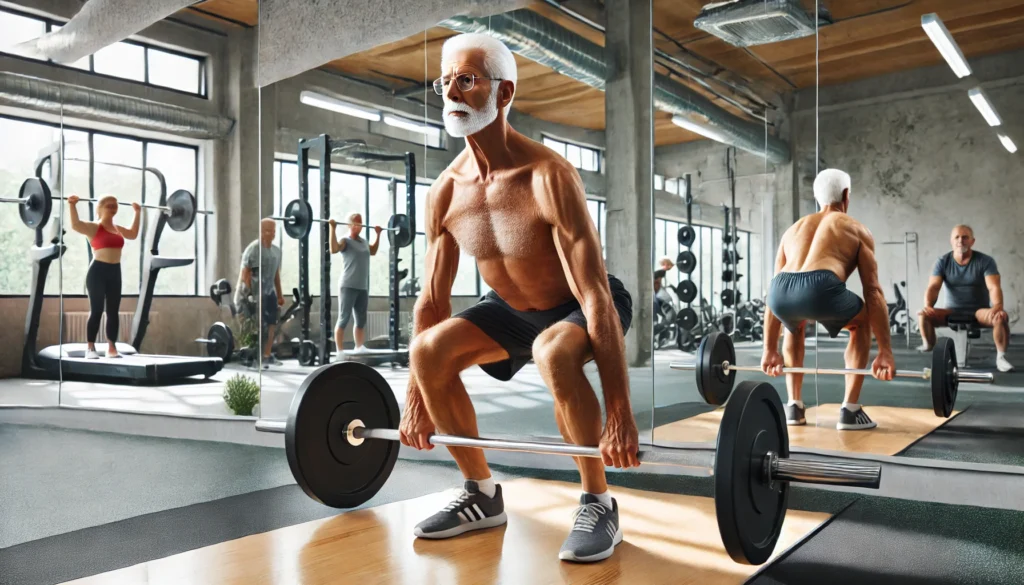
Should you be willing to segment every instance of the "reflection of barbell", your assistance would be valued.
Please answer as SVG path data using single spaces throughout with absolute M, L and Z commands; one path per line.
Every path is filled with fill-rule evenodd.
M 313 217 L 311 205 L 300 199 L 291 200 L 286 206 L 284 216 L 272 216 L 267 219 L 283 222 L 285 233 L 296 240 L 308 237 L 313 223 L 321 223 L 326 224 L 332 221 Z M 396 214 L 389 219 L 388 228 L 381 228 L 388 233 L 388 239 L 391 246 L 401 248 L 411 244 L 414 236 L 408 216 L 404 214 Z M 336 225 L 355 225 L 350 223 L 336 221 Z
M 736 562 L 762 564 L 771 556 L 780 535 L 787 508 L 788 484 L 792 482 L 878 488 L 881 480 L 881 465 L 871 462 L 794 460 L 789 457 L 789 442 L 783 406 L 776 390 L 768 383 L 742 382 L 724 410 L 716 448 L 639 449 L 637 457 L 643 465 L 667 465 L 693 469 L 702 475 L 713 467 L 717 521 L 725 548 Z M 308 496 L 330 507 L 347 508 L 359 506 L 373 497 L 389 478 L 398 457 L 400 412 L 393 391 L 380 373 L 365 365 L 350 362 L 323 366 L 307 377 L 294 396 L 287 421 L 258 421 L 256 430 L 285 433 L 286 456 L 298 484 Z M 601 459 L 600 449 L 591 446 L 431 434 L 430 444 Z
M 696 370 L 697 389 L 708 404 L 721 405 L 729 398 L 735 379 L 735 371 L 762 372 L 760 366 L 735 366 L 736 356 L 732 340 L 725 333 L 713 332 L 703 339 L 698 349 L 694 363 L 674 363 L 669 366 L 675 370 Z M 960 382 L 977 383 L 992 383 L 994 379 L 993 373 L 964 371 L 958 368 L 953 339 L 941 337 L 932 352 L 932 367 L 921 370 L 896 370 L 894 377 L 930 380 L 934 414 L 948 419 L 953 410 Z M 792 367 L 784 367 L 782 372 L 790 374 L 841 375 L 874 375 L 871 369 L 835 369 Z
M 18 198 L 0 198 L 0 203 L 17 203 L 19 207 L 19 214 L 25 226 L 33 229 L 46 224 L 52 210 L 52 199 L 68 200 L 68 197 L 57 197 L 53 196 L 46 182 L 38 178 L 29 178 L 22 183 Z M 142 207 L 160 210 L 168 216 L 167 225 L 174 231 L 185 231 L 192 227 L 197 214 L 213 215 L 212 211 L 197 210 L 194 196 L 189 191 L 181 189 L 174 192 L 167 199 L 167 205 L 138 204 Z M 100 199 L 88 198 L 79 198 L 79 201 L 98 202 Z M 118 205 L 131 206 L 131 203 L 118 201 Z

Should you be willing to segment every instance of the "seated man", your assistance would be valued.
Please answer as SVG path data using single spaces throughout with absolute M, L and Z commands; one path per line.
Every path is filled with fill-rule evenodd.
M 1005 356 L 1009 340 L 1009 327 L 1007 314 L 1003 308 L 1003 296 L 1001 288 L 1001 278 L 994 259 L 986 254 L 972 250 L 975 240 L 972 228 L 966 225 L 958 225 L 952 230 L 951 241 L 953 250 L 938 258 L 924 296 L 924 307 L 918 314 L 923 343 L 919 350 L 930 352 L 935 343 L 935 326 L 946 326 L 949 316 L 954 313 L 973 315 L 982 326 L 991 327 L 997 351 L 996 364 L 999 371 L 1008 372 L 1014 369 Z M 942 285 L 946 287 L 946 308 L 934 308 Z
M 771 376 L 781 375 L 784 364 L 776 343 L 782 325 L 786 326 L 784 345 L 785 366 L 803 367 L 805 321 L 816 321 L 825 327 L 833 339 L 844 328 L 851 332 L 845 355 L 846 368 L 863 369 L 867 365 L 873 331 L 879 347 L 872 369 L 874 377 L 883 380 L 891 380 L 896 370 L 891 345 L 886 301 L 878 280 L 873 237 L 866 227 L 848 215 L 851 179 L 846 172 L 827 168 L 816 176 L 813 193 L 822 211 L 801 218 L 786 231 L 780 243 L 776 264 L 776 275 L 770 283 L 765 312 L 765 343 L 762 361 L 762 371 Z M 857 403 L 864 376 L 847 375 L 846 391 L 837 426 L 838 430 L 864 430 L 877 426 Z M 786 406 L 787 424 L 805 425 L 805 410 L 801 397 L 803 374 L 787 374 L 789 401 Z M 854 270 L 858 270 L 866 302 L 847 289 L 845 283 Z
M 508 380 L 532 358 L 554 397 L 556 422 L 566 442 L 599 447 L 604 459 L 576 458 L 584 488 L 572 529 L 558 556 L 563 560 L 594 561 L 609 557 L 622 538 L 616 501 L 608 494 L 604 466 L 629 467 L 638 465 L 638 433 L 631 409 L 623 336 L 632 322 L 632 299 L 620 281 L 606 273 L 600 240 L 587 208 L 582 181 L 572 165 L 545 146 L 516 132 L 505 119 L 516 88 L 516 63 L 507 46 L 486 34 L 465 34 L 448 39 L 442 50 L 441 76 L 433 86 L 444 98 L 444 122 L 449 135 L 466 138 L 466 147 L 432 185 L 427 198 L 425 220 L 428 241 L 423 292 L 414 310 L 415 336 L 410 347 L 411 375 L 400 432 L 402 444 L 430 450 L 429 435 L 436 432 L 478 437 L 475 410 L 459 373 L 476 364 L 497 380 Z M 459 497 L 415 527 L 416 537 L 445 538 L 506 523 L 501 488 L 495 484 L 482 450 L 456 447 L 449 448 L 466 481 Z M 493 289 L 473 306 L 451 318 L 451 290 L 459 264 L 460 250 L 475 256 L 481 278 Z M 596 362 L 602 383 L 607 420 L 602 432 L 601 405 L 582 368 L 591 358 Z

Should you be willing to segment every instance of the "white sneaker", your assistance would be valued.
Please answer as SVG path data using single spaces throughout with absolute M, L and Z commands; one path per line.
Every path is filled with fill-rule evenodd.
M 360 346 L 355 347 L 352 353 L 360 354 L 364 354 L 369 353 L 369 350 L 364 345 L 360 345 Z
M 99 359 L 99 353 L 94 350 L 87 350 L 85 354 L 85 359 Z
M 1013 365 L 1006 359 L 1004 355 L 998 355 L 996 359 L 996 363 L 997 369 L 1001 372 L 1009 372 L 1015 369 Z
M 933 348 L 926 345 L 927 344 L 921 344 L 923 345 L 917 347 L 916 349 L 918 352 L 925 353 L 931 352 Z

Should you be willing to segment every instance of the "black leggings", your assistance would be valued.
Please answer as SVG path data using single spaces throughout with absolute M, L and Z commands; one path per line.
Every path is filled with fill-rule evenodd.
M 106 329 L 107 340 L 111 343 L 117 342 L 119 330 L 119 319 L 118 315 L 122 289 L 122 282 L 120 264 L 116 263 L 112 264 L 94 260 L 87 271 L 86 283 L 90 304 L 90 313 L 87 325 L 87 342 L 95 343 L 99 330 L 101 318 L 105 310 L 107 316 Z

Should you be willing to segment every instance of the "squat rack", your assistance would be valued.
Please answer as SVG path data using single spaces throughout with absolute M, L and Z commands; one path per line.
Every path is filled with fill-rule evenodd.
M 911 344 L 910 339 L 911 320 L 912 318 L 910 308 L 910 282 L 909 259 L 909 248 L 912 243 L 915 248 L 915 258 L 918 252 L 918 236 L 917 232 L 905 232 L 903 240 L 885 241 L 881 242 L 882 245 L 903 245 L 905 258 L 905 291 L 907 306 L 906 310 L 907 314 L 907 323 L 905 328 L 906 346 L 909 350 Z

